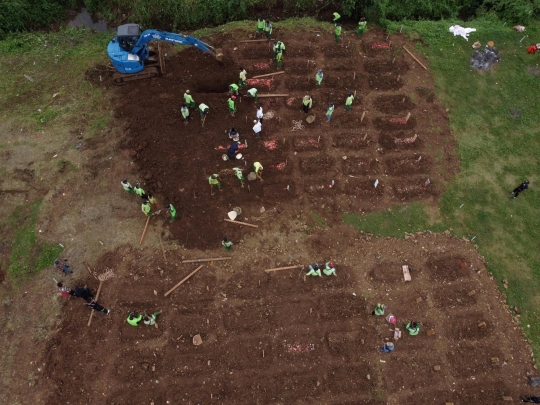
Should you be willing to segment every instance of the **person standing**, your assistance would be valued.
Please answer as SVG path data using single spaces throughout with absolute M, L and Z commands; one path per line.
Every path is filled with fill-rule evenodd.
M 190 113 L 188 108 L 187 108 L 186 104 L 183 104 L 181 108 L 181 114 L 183 118 L 184 122 L 184 125 L 187 125 L 189 120 L 191 119 Z
M 148 200 L 144 200 L 141 206 L 142 211 L 147 217 L 151 217 L 152 215 L 151 205 L 150 204 Z
M 365 18 L 361 17 L 359 23 L 358 22 L 358 27 L 356 33 L 356 34 L 360 36 L 363 35 L 366 29 L 367 25 Z
M 254 165 L 254 171 L 257 177 L 258 178 L 262 181 L 263 181 L 262 176 L 263 169 L 264 169 L 261 163 L 259 162 L 255 162 Z
M 257 24 L 257 28 L 255 33 L 255 37 L 257 37 L 259 32 L 264 32 L 265 26 L 265 21 L 263 18 L 259 17 L 258 16 Z
M 333 15 L 333 23 L 335 24 L 339 22 L 341 18 L 340 14 L 338 12 L 334 12 Z
M 326 112 L 326 114 L 328 122 L 332 121 L 331 120 L 332 115 L 334 111 L 334 105 L 333 103 L 329 103 L 329 106 Z
M 265 25 L 264 32 L 266 36 L 269 41 L 271 40 L 272 28 L 271 22 L 270 21 L 266 21 Z
M 130 312 L 127 319 L 126 319 L 128 323 L 132 326 L 138 326 L 138 325 L 143 318 L 143 316 L 142 314 L 138 314 L 135 312 Z
M 101 312 L 102 312 L 107 315 L 110 314 L 110 310 L 105 308 L 98 303 L 97 301 L 93 300 L 91 302 L 87 302 L 85 305 L 89 308 L 96 311 Z
M 324 76 L 323 71 L 322 69 L 319 69 L 317 73 L 315 78 L 318 86 L 321 86 L 321 82 L 322 82 Z
M 221 184 L 219 180 L 219 175 L 217 174 L 212 174 L 208 179 L 211 189 L 211 195 L 214 195 L 213 190 L 213 186 L 216 186 L 220 192 L 222 191 L 221 188 Z
M 147 198 L 147 196 L 144 190 L 141 188 L 139 183 L 136 183 L 134 189 L 136 194 L 139 196 L 144 200 L 148 199 Z
M 206 104 L 202 103 L 199 106 L 199 110 L 201 119 L 204 125 L 204 123 L 205 119 L 209 111 L 209 107 Z
M 148 200 L 151 205 L 155 205 L 158 209 L 162 209 L 161 208 L 158 201 L 157 200 L 153 195 L 152 193 L 148 193 Z
M 262 125 L 260 121 L 259 120 L 255 120 L 252 122 L 256 125 L 253 126 L 253 130 L 256 137 L 256 138 L 260 138 L 260 133 L 262 130 Z
M 354 99 L 354 95 L 352 93 L 348 93 L 346 100 L 345 107 L 346 111 L 352 108 L 352 106 Z
M 514 189 L 511 193 L 513 195 L 511 198 L 511 199 L 515 199 L 519 194 L 527 189 L 528 189 L 528 184 L 529 186 L 530 182 L 526 180 Z
M 195 102 L 191 95 L 190 94 L 190 90 L 186 90 L 186 91 L 184 94 L 185 103 L 189 108 L 194 109 L 195 107 Z
M 257 88 L 252 88 L 248 90 L 247 89 L 247 93 L 256 100 L 255 101 L 256 103 L 258 100 Z
M 228 239 L 225 235 L 222 241 L 222 244 L 226 251 L 229 252 L 232 250 L 233 246 L 233 242 L 228 240 Z
M 237 97 L 239 95 L 238 88 L 239 90 L 239 86 L 234 83 L 231 83 L 229 87 L 229 94 L 232 95 L 234 91 Z
M 280 52 L 284 52 L 286 48 L 283 42 L 276 40 L 273 47 L 274 55 L 273 59 L 276 60 L 277 54 Z
M 307 114 L 312 107 L 312 99 L 309 95 L 305 95 L 307 96 L 304 96 L 302 101 L 303 107 L 302 107 L 304 112 Z
M 256 116 L 257 116 L 258 121 L 262 124 L 264 118 L 263 109 L 261 105 L 260 104 L 257 108 Z
M 247 71 L 242 67 L 240 67 L 239 80 L 239 87 L 241 88 L 245 86 L 247 81 Z
M 229 146 L 229 147 L 226 153 L 229 159 L 229 160 L 234 161 L 236 160 L 236 155 L 237 153 L 239 148 L 238 143 L 234 142 Z
M 283 52 L 281 51 L 279 51 L 276 56 L 277 64 L 278 69 L 282 69 L 283 65 Z
M 236 98 L 234 95 L 228 98 L 230 99 L 227 100 L 229 113 L 233 118 L 235 115 L 236 110 L 237 112 L 235 105 L 235 101 L 234 101 Z
M 342 29 L 341 24 L 337 23 L 335 29 L 335 37 L 336 43 L 339 43 L 342 31 Z
M 128 181 L 127 179 L 123 179 L 121 182 L 122 185 L 124 190 L 129 193 L 134 195 L 135 191 L 132 186 Z
M 177 212 L 175 208 L 172 204 L 169 204 L 165 206 L 165 207 L 170 215 L 171 219 L 170 221 L 171 223 L 175 221 L 177 216 Z
M 232 169 L 234 173 L 239 180 L 241 184 L 241 188 L 244 188 L 244 182 L 245 180 L 243 175 L 242 170 L 240 167 L 236 167 Z

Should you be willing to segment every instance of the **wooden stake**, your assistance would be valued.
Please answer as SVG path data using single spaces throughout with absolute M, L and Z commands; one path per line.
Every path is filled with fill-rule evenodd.
M 263 95 L 258 95 L 258 98 L 278 97 L 287 97 L 290 95 L 288 94 L 261 94 Z
M 361 122 L 362 122 L 365 116 L 366 112 L 367 111 L 364 111 L 361 117 Z
M 399 82 L 400 76 L 399 74 L 396 81 Z
M 355 77 L 356 73 L 354 71 L 353 80 L 355 80 Z
M 144 228 L 140 241 L 139 245 L 140 243 L 141 245 L 144 238 L 149 222 L 149 221 L 151 217 L 149 216 L 148 216 L 145 227 Z
M 88 271 L 91 276 L 95 277 L 92 272 L 89 266 L 86 262 L 83 262 L 86 267 Z
M 98 301 L 100 293 L 102 287 L 103 281 L 100 281 L 100 282 L 97 293 L 95 299 L 96 303 Z M 92 309 L 87 326 L 90 326 L 95 310 Z
M 166 297 L 171 293 L 187 280 L 202 268 L 205 265 L 201 265 L 198 267 L 192 272 L 178 283 L 163 295 Z
M 166 258 L 164 246 L 162 241 L 161 232 L 159 234 L 159 238 L 162 251 L 165 263 L 167 263 L 167 259 Z
M 318 138 L 318 143 L 320 143 L 320 134 Z
M 421 63 L 419 59 L 412 54 L 404 45 L 403 48 L 418 64 L 419 64 L 426 70 L 428 70 L 426 66 Z
M 276 268 L 274 268 L 263 270 L 268 273 L 269 272 L 279 271 L 284 270 L 288 270 L 292 269 L 301 268 L 302 266 L 297 265 L 295 266 L 282 267 Z
M 255 79 L 265 77 L 276 75 L 282 74 L 286 72 L 284 71 L 279 71 L 277 72 L 266 74 L 255 76 L 252 77 L 252 79 Z
M 365 141 L 368 135 L 367 133 L 366 133 L 363 139 L 363 141 Z
M 237 221 L 235 221 L 228 219 L 224 219 L 224 221 L 229 222 L 246 226 L 258 228 L 258 226 L 256 225 L 251 224 Z
M 392 63 L 393 65 L 395 61 L 395 58 L 393 58 Z
M 200 259 L 195 259 L 183 260 L 182 263 L 188 263 L 207 262 L 216 261 L 229 260 L 233 258 L 231 257 L 221 257 L 219 258 Z
M 406 123 L 407 123 L 411 115 L 411 113 L 409 112 L 406 117 L 405 122 Z

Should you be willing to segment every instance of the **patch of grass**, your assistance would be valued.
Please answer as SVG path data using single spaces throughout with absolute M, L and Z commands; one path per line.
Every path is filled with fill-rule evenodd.
M 407 22 L 389 25 L 390 30 L 399 31 L 400 27 L 413 38 L 423 38 L 423 46 L 419 44 L 414 51 L 429 60 L 430 70 L 434 73 L 437 97 L 450 111 L 450 125 L 457 142 L 457 152 L 461 160 L 461 172 L 449 185 L 439 204 L 443 223 L 457 235 L 472 238 L 488 261 L 488 268 L 500 285 L 503 278 L 509 280 L 509 289 L 502 288 L 511 307 L 516 306 L 522 308 L 521 323 L 531 341 L 537 359 L 540 355 L 540 300 L 536 298 L 540 285 L 540 252 L 537 248 L 540 229 L 536 220 L 540 206 L 540 194 L 538 190 L 540 145 L 536 126 L 538 91 L 533 74 L 538 62 L 527 53 L 528 42 L 519 42 L 523 36 L 489 14 L 483 19 L 468 22 L 468 26 L 477 27 L 477 32 L 471 34 L 469 42 L 448 33 L 448 27 L 461 21 L 420 22 Z M 472 53 L 470 43 L 479 40 L 484 44 L 487 39 L 494 41 L 502 56 L 501 61 L 488 71 L 479 73 L 470 67 L 469 60 Z M 509 192 L 524 179 L 531 180 L 531 188 L 514 200 L 509 200 Z M 540 24 L 536 22 L 527 26 L 528 36 L 532 38 L 540 36 Z
M 36 232 L 36 223 L 39 212 L 39 208 L 41 204 L 41 200 L 37 200 L 17 207 L 9 217 L 5 219 L 5 223 L 10 229 L 14 230 L 14 235 L 12 243 L 12 251 L 9 260 L 9 266 L 7 272 L 9 278 L 16 282 L 22 281 L 36 274 L 45 268 L 52 265 L 55 259 L 63 249 L 58 245 L 54 245 L 43 243 L 38 240 Z
M 366 214 L 344 213 L 342 217 L 343 221 L 360 231 L 370 233 L 376 236 L 387 237 L 387 236 L 401 238 L 407 233 L 428 230 L 441 231 L 445 228 L 440 224 L 430 225 L 429 216 L 421 205 L 416 203 L 408 205 L 395 206 L 391 209 L 380 212 L 374 212 Z
M 328 227 L 327 223 L 325 219 L 320 213 L 316 211 L 312 211 L 309 215 L 308 225 L 310 230 L 318 228 L 325 229 Z

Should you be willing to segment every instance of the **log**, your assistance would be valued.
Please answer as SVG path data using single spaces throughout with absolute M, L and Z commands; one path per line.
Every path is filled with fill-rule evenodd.
M 403 49 L 419 64 L 426 70 L 428 70 L 428 68 L 416 57 L 404 46 L 403 45 Z
M 233 258 L 231 257 L 222 257 L 218 258 L 202 259 L 197 259 L 183 260 L 182 263 L 190 263 L 205 262 L 218 261 L 225 260 L 229 260 Z
M 144 228 L 140 241 L 140 243 L 141 245 L 144 238 L 150 218 L 152 217 L 148 216 L 145 227 Z
M 258 95 L 258 98 L 262 98 L 277 97 L 287 97 L 290 95 L 288 94 L 261 94 L 263 95 Z
M 198 267 L 192 272 L 178 283 L 163 295 L 166 297 L 171 293 L 187 280 L 202 268 L 205 265 L 201 265 Z
M 266 74 L 255 76 L 251 77 L 251 79 L 255 79 L 265 77 L 281 74 L 285 73 L 285 71 L 278 71 L 278 72 Z
M 361 117 L 361 122 L 362 122 L 365 116 L 366 112 L 367 111 L 363 111 L 363 113 Z
M 238 41 L 241 43 L 259 42 L 266 42 L 269 40 L 265 39 L 258 39 L 254 40 L 246 40 Z
M 103 282 L 104 281 L 100 281 L 100 282 L 97 293 L 95 299 L 96 302 L 98 302 L 99 297 Z M 92 309 L 87 326 L 90 326 L 95 310 Z
M 258 226 L 256 225 L 246 223 L 237 221 L 235 221 L 228 219 L 224 219 L 224 221 L 233 223 L 247 226 L 252 227 L 258 228 Z
M 86 267 L 88 271 L 91 276 L 94 276 L 89 266 L 86 262 L 83 262 Z
M 290 266 L 286 267 L 274 268 L 263 270 L 268 273 L 269 272 L 279 271 L 284 270 L 288 270 L 297 268 L 301 268 L 303 266 L 297 265 L 295 266 Z

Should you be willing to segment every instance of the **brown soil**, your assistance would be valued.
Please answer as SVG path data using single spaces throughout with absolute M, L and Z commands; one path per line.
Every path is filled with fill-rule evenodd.
M 408 112 L 415 108 L 415 105 L 408 96 L 404 95 L 390 95 L 388 96 L 384 95 L 376 98 L 374 104 L 377 110 L 386 114 L 395 115 L 404 111 Z
M 364 70 L 371 74 L 376 74 L 390 72 L 395 72 L 401 74 L 405 73 L 409 70 L 409 66 L 406 62 L 402 61 L 395 61 L 392 64 L 392 60 L 385 61 L 373 60 L 369 60 L 364 63 Z

